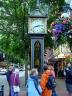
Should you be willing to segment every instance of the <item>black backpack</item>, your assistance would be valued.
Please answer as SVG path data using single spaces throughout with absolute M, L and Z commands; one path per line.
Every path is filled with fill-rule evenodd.
M 72 76 L 72 67 L 69 67 L 67 71 L 68 75 L 71 76 Z
M 46 87 L 49 89 L 54 89 L 56 86 L 56 81 L 55 77 L 51 75 L 52 76 L 49 76 L 47 84 L 46 82 Z

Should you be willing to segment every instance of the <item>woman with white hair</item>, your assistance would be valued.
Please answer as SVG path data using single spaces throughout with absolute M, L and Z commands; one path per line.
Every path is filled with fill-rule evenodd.
M 12 72 L 10 79 L 11 85 L 11 96 L 19 96 L 20 88 L 19 89 L 20 82 L 19 75 L 19 71 L 20 70 L 16 69 Z
M 38 73 L 37 69 L 32 69 L 29 76 L 27 83 L 28 89 L 28 96 L 41 96 L 42 89 L 41 88 L 38 81 Z

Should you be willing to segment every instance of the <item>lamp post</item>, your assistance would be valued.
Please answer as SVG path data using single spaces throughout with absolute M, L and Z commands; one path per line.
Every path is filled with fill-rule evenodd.
M 68 4 L 70 4 L 71 0 L 66 0 L 64 1 Z
M 70 15 L 72 15 L 72 0 L 65 0 L 65 2 L 68 7 L 70 11 Z

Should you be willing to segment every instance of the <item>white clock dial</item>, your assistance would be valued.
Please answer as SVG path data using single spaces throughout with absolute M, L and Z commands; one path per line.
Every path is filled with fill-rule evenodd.
M 40 33 L 44 32 L 44 25 L 42 21 L 40 20 L 34 20 L 32 23 L 32 29 L 33 33 Z
M 34 17 L 36 18 L 29 18 L 28 21 L 28 33 L 31 34 L 46 34 L 47 32 L 47 18 L 42 18 L 36 17 L 38 18 Z

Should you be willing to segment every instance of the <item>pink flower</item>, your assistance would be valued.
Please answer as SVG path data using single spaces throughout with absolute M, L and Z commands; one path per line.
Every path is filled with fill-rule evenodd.
M 62 23 L 64 24 L 67 24 L 68 22 L 68 20 L 66 19 L 65 20 L 64 19 Z
M 72 25 L 71 24 L 70 29 L 72 29 Z

